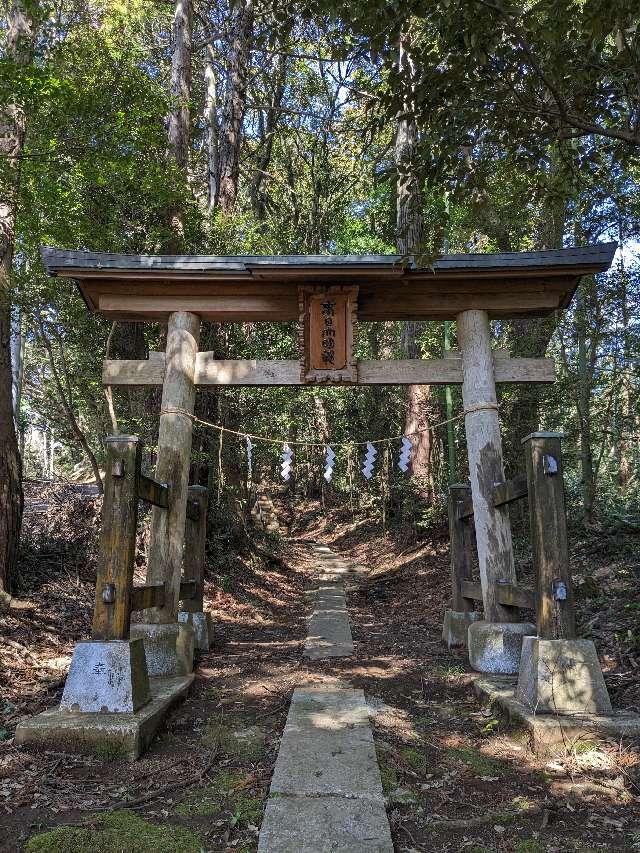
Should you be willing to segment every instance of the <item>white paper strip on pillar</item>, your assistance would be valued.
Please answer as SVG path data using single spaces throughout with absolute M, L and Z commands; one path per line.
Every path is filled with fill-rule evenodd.
M 412 448 L 413 447 L 411 441 L 404 435 L 402 442 L 398 464 L 399 469 L 404 473 L 408 472 Z
M 288 481 L 290 478 L 293 461 L 293 451 L 286 442 L 283 446 L 281 474 L 283 480 Z
M 327 483 L 331 482 L 332 477 L 335 459 L 336 455 L 330 446 L 326 447 L 325 463 L 325 467 L 323 476 Z
M 250 481 L 252 478 L 252 452 L 253 446 L 250 438 L 247 434 L 246 439 L 246 454 L 247 458 L 248 478 Z
M 367 450 L 362 471 L 362 472 L 366 479 L 371 479 L 376 457 L 378 452 L 374 445 L 370 442 L 367 442 Z

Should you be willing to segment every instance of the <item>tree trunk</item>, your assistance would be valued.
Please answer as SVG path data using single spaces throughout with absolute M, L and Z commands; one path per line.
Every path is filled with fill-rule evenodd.
M 217 85 L 214 66 L 214 50 L 212 44 L 208 44 L 204 73 L 205 91 L 205 98 L 204 119 L 206 130 L 207 160 L 207 185 L 208 189 L 207 204 L 207 215 L 212 216 L 218 195 L 219 167 L 219 136 L 217 112 L 218 101 L 217 96 Z
M 632 362 L 633 351 L 630 330 L 629 279 L 624 260 L 624 251 L 621 251 L 618 270 L 620 312 L 622 323 L 622 351 L 619 400 L 617 400 L 617 433 L 614 437 L 617 452 L 618 482 L 622 498 L 626 498 L 633 468 L 632 457 L 633 437 L 636 433 L 634 407 L 632 403 L 633 373 Z M 619 246 L 624 249 L 624 236 L 620 219 L 619 221 Z
M 250 191 L 251 202 L 254 214 L 258 220 L 265 220 L 267 205 L 267 200 L 262 191 L 264 180 L 270 163 L 278 120 L 280 107 L 285 90 L 286 76 L 286 55 L 284 51 L 285 42 L 283 38 L 281 42 L 283 50 L 275 55 L 273 62 L 273 92 L 270 106 L 267 112 L 259 152 L 258 160 L 251 184 Z
M 538 430 L 541 404 L 549 390 L 533 383 L 513 387 L 508 406 L 503 409 L 505 460 L 508 476 L 515 476 L 522 469 L 522 453 L 521 440 L 527 435 Z M 537 227 L 536 249 L 543 250 L 562 248 L 566 222 L 568 199 L 558 156 L 552 152 L 552 164 L 548 179 L 547 192 Z M 507 324 L 510 354 L 514 357 L 525 358 L 543 358 L 558 323 L 557 313 L 548 317 L 510 320 Z M 510 251 L 512 247 L 508 244 L 502 251 Z
M 26 129 L 25 110 L 10 96 L 0 106 L 0 431 L 0 598 L 12 590 L 17 560 L 23 505 L 21 477 L 22 470 L 13 411 L 13 377 L 11 353 L 11 310 L 10 283 L 15 237 L 16 206 L 20 180 L 20 169 Z M 31 62 L 34 34 L 34 21 L 38 10 L 37 3 L 26 0 L 14 0 L 9 5 L 5 26 L 5 60 L 21 69 Z
M 254 0 L 237 0 L 233 5 L 233 16 L 226 96 L 224 101 L 221 142 L 220 147 L 220 167 L 219 198 L 221 207 L 224 213 L 229 214 L 235 210 L 238 190 L 240 151 L 242 136 L 242 126 L 246 105 L 247 81 L 253 30 L 254 12 Z
M 13 391 L 13 408 L 16 425 L 18 426 L 21 403 L 23 379 L 24 368 L 23 364 L 24 356 L 24 340 L 22 332 L 22 317 L 18 311 L 12 330 L 11 346 L 12 381 Z
M 170 153 L 180 173 L 186 176 L 189 158 L 190 132 L 190 114 L 189 103 L 191 94 L 192 0 L 176 0 L 172 34 L 173 47 L 170 85 L 172 106 L 168 119 L 168 144 Z M 171 236 L 169 242 L 169 251 L 175 253 L 181 251 L 184 241 L 184 212 L 179 205 L 173 204 L 170 213 L 170 222 Z
M 330 433 L 328 419 L 326 409 L 322 399 L 319 395 L 314 394 L 313 399 L 315 414 L 317 434 L 319 439 L 325 447 L 329 445 L 330 441 Z M 325 460 L 325 452 L 324 447 L 309 449 L 312 453 L 317 455 L 316 469 L 324 470 Z M 320 493 L 323 509 L 325 509 L 325 498 L 327 493 L 331 492 L 331 488 L 322 475 L 320 479 Z
M 594 520 L 595 506 L 595 482 L 593 464 L 591 409 L 591 385 L 587 354 L 587 341 L 586 314 L 582 284 L 577 291 L 575 322 L 577 342 L 577 362 L 578 372 L 577 405 L 580 428 L 580 452 L 583 500 L 583 520 L 586 525 L 592 524 Z
M 423 201 L 421 183 L 416 162 L 418 139 L 417 124 L 412 114 L 414 97 L 412 80 L 413 70 L 410 53 L 410 41 L 407 33 L 400 37 L 399 54 L 399 68 L 404 77 L 405 92 L 403 114 L 399 117 L 395 140 L 395 160 L 397 172 L 396 229 L 397 250 L 400 255 L 407 256 L 419 252 L 423 236 Z M 418 433 L 412 436 L 411 473 L 419 483 L 426 499 L 433 495 L 434 488 L 432 459 L 433 451 L 432 434 L 427 430 L 417 433 L 428 426 L 431 403 L 430 386 L 410 385 L 407 391 L 407 405 L 405 421 L 405 434 Z M 403 325 L 401 341 L 404 358 L 419 358 L 418 341 L 422 327 L 422 323 L 409 321 Z
M 418 251 L 422 240 L 423 225 L 422 212 L 422 194 L 420 182 L 416 174 L 416 164 L 415 159 L 418 140 L 417 126 L 413 118 L 401 117 L 398 122 L 395 141 L 395 160 L 397 171 L 396 225 L 398 254 L 411 255 Z

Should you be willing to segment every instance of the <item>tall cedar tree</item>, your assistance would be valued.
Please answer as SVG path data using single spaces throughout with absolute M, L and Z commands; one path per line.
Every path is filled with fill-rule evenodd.
M 26 128 L 25 110 L 13 86 L 0 106 L 0 233 L 0 595 L 11 592 L 17 558 L 23 506 L 21 462 L 13 414 L 11 347 L 11 307 L 10 284 L 15 237 L 16 203 Z M 19 75 L 31 62 L 34 39 L 34 23 L 37 11 L 37 3 L 26 0 L 13 0 L 8 9 L 6 52 L 7 65 L 13 70 L 12 78 L 18 84 Z

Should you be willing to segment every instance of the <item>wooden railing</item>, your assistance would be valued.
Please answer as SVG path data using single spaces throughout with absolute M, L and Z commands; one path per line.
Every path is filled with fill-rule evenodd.
M 526 458 L 526 474 L 505 482 L 495 484 L 491 498 L 494 509 L 521 499 L 528 499 L 536 590 L 505 582 L 496 582 L 494 592 L 496 600 L 507 607 L 536 610 L 538 636 L 545 639 L 575 638 L 575 610 L 569 563 L 560 435 L 555 433 L 534 433 L 523 440 Z M 458 484 L 450 487 L 448 504 L 451 545 L 452 610 L 466 612 L 474 611 L 476 601 L 483 601 L 482 585 L 472 580 L 473 548 L 473 504 L 470 486 Z
M 138 504 L 140 500 L 165 509 L 169 508 L 171 497 L 169 487 L 141 473 L 142 446 L 136 436 L 119 435 L 106 438 L 107 457 L 100 543 L 100 557 L 97 575 L 92 635 L 95 639 L 106 640 L 128 639 L 129 635 L 131 612 L 164 606 L 166 588 L 161 584 L 133 585 L 138 513 Z M 189 490 L 186 515 L 184 577 L 180 585 L 180 599 L 188 612 L 197 612 L 203 610 L 203 581 L 207 504 L 207 489 L 193 485 Z

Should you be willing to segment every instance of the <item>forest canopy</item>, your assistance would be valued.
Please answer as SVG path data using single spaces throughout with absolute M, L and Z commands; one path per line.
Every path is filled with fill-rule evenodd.
M 117 431 L 139 434 L 146 444 L 146 466 L 152 468 L 160 402 L 157 390 L 105 390 L 100 383 L 102 358 L 142 358 L 163 347 L 165 331 L 160 324 L 110 323 L 89 312 L 70 284 L 46 277 L 40 255 L 41 245 L 130 253 L 273 254 L 413 253 L 427 263 L 446 252 L 520 251 L 616 240 L 620 248 L 609 274 L 584 279 L 569 310 L 546 319 L 494 322 L 494 344 L 516 356 L 553 356 L 559 379 L 553 387 L 504 386 L 500 403 L 508 475 L 522 468 L 520 439 L 537 427 L 563 431 L 570 506 L 576 519 L 589 525 L 637 525 L 640 512 L 638 429 L 640 318 L 640 10 L 630 1 L 517 3 L 494 0 L 344 3 L 197 2 L 6 0 L 1 28 L 0 137 L 0 583 L 10 590 L 21 517 L 21 478 L 101 478 L 104 435 Z M 197 395 L 196 415 L 235 430 L 322 443 L 367 441 L 440 422 L 461 409 L 458 389 L 386 388 L 210 389 Z M 441 512 L 448 482 L 467 477 L 463 427 L 425 432 L 414 453 L 411 478 L 399 472 L 391 449 L 368 484 L 340 453 L 330 488 L 322 482 L 323 454 L 310 449 L 297 456 L 290 488 L 421 522 Z M 359 323 L 358 357 L 437 357 L 456 344 L 454 323 Z M 297 328 L 292 324 L 205 324 L 200 346 L 224 358 L 297 358 Z M 199 425 L 194 432 L 192 480 L 208 484 L 223 501 L 246 486 L 246 450 L 242 443 Z M 253 479 L 278 480 L 280 454 L 261 445 L 255 452 Z

